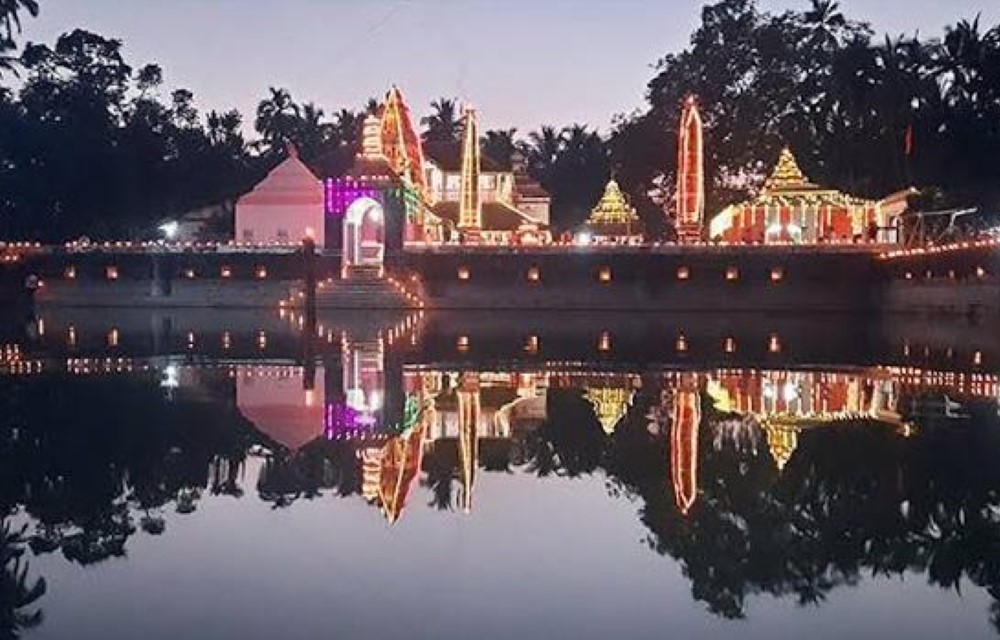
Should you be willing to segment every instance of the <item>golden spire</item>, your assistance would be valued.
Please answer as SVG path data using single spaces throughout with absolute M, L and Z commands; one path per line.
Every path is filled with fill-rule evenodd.
M 605 433 L 609 436 L 613 434 L 617 426 L 627 413 L 634 398 L 634 393 L 631 389 L 623 388 L 587 387 L 585 397 L 592 405 Z
M 466 513 L 471 513 L 476 471 L 479 458 L 479 449 L 478 426 L 481 409 L 481 395 L 477 376 L 468 376 L 463 382 L 461 388 L 457 391 L 459 420 L 459 445 L 461 496 L 461 508 Z
M 777 163 L 771 175 L 765 182 L 765 191 L 777 191 L 815 188 L 801 170 L 793 153 L 788 147 L 784 147 L 781 152 Z
M 462 168 L 461 172 L 459 228 L 467 230 L 477 231 L 482 228 L 482 200 L 479 185 L 479 180 L 481 168 L 481 156 L 478 129 L 478 122 L 475 109 L 467 105 L 464 114 L 464 127 L 462 151 Z
M 770 421 L 766 421 L 764 427 L 770 452 L 777 465 L 779 472 L 783 471 L 793 455 L 798 445 L 798 435 L 799 429 L 791 425 L 785 425 Z
M 630 225 L 637 222 L 639 218 L 634 208 L 629 205 L 616 180 L 612 178 L 607 184 L 603 196 L 591 212 L 587 223 L 592 226 L 611 225 Z

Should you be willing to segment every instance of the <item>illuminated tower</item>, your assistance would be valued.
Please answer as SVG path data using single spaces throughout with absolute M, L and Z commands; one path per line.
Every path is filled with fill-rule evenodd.
M 677 205 L 676 226 L 679 243 L 693 243 L 702 239 L 705 204 L 703 138 L 703 125 L 694 96 L 690 96 L 685 101 L 680 122 L 679 131 L 677 174 Z
M 698 456 L 698 441 L 701 416 L 700 395 L 693 384 L 683 382 L 676 393 L 674 401 L 671 429 L 671 477 L 677 506 L 683 515 L 687 514 L 697 498 L 698 486 L 697 470 Z
M 478 241 L 479 232 L 482 227 L 482 202 L 479 181 L 481 167 L 480 148 L 477 116 L 474 108 L 466 106 L 464 113 L 464 127 L 462 149 L 462 163 L 460 193 L 460 207 L 458 228 L 464 233 L 466 240 L 473 242 Z
M 457 392 L 458 403 L 459 435 L 460 478 L 461 488 L 461 508 L 466 513 L 471 513 L 476 470 L 479 458 L 479 444 L 478 427 L 481 410 L 481 395 L 478 375 L 468 374 L 464 376 Z

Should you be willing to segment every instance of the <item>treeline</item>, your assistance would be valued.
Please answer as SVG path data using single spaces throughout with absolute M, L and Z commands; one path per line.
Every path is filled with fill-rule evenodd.
M 846 17 L 832 0 L 813 0 L 810 10 L 775 14 L 760 10 L 754 0 L 724 0 L 703 8 L 702 21 L 685 50 L 663 57 L 649 86 L 646 108 L 618 118 L 607 136 L 581 125 L 546 127 L 521 135 L 514 129 L 486 131 L 483 154 L 505 165 L 519 152 L 533 175 L 552 194 L 554 225 L 569 229 L 584 220 L 611 173 L 615 174 L 652 230 L 668 232 L 664 212 L 672 209 L 677 123 L 681 103 L 689 93 L 698 96 L 707 127 L 708 214 L 757 190 L 783 145 L 790 145 L 814 180 L 874 199 L 913 185 L 923 189 L 922 207 L 979 205 L 993 213 L 1000 200 L 1000 27 L 987 28 L 974 19 L 950 25 L 940 39 L 876 38 L 870 26 Z M 161 219 L 233 199 L 250 188 L 294 143 L 319 175 L 336 175 L 345 169 L 358 146 L 361 124 L 376 102 L 328 111 L 313 103 L 296 101 L 287 90 L 271 88 L 250 119 L 234 110 L 198 113 L 191 91 L 164 89 L 161 68 L 154 64 L 133 67 L 121 54 L 122 42 L 81 30 L 63 35 L 54 45 L 28 44 L 14 57 L 14 39 L 21 28 L 16 16 L 37 13 L 35 0 L 0 2 L 0 73 L 7 86 L 0 86 L 0 237 L 55 240 L 80 236 L 111 237 L 148 233 Z M 458 101 L 442 97 L 421 120 L 425 145 L 431 154 L 458 143 L 462 129 Z

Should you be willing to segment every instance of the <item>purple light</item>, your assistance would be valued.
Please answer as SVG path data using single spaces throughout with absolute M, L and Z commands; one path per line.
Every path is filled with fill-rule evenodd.
M 371 198 L 384 205 L 384 199 L 382 190 L 350 179 L 328 179 L 325 183 L 325 198 L 327 215 L 338 216 L 343 216 L 351 204 L 361 198 Z
M 377 418 L 373 415 L 360 412 L 340 402 L 325 405 L 325 416 L 324 435 L 329 440 L 347 439 L 364 436 L 374 431 L 377 426 Z

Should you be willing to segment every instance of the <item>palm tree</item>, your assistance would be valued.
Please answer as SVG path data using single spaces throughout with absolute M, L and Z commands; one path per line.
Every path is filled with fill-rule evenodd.
M 557 131 L 553 126 L 544 125 L 539 131 L 529 133 L 529 142 L 527 152 L 529 163 L 538 178 L 547 175 L 557 160 L 564 147 L 565 141 L 565 131 Z
M 425 141 L 437 143 L 458 143 L 461 138 L 463 124 L 459 112 L 457 100 L 447 98 L 441 98 L 431 103 L 433 111 L 431 115 L 423 117 L 420 122 L 425 128 L 423 136 Z
M 828 51 L 834 50 L 842 44 L 842 38 L 844 31 L 848 25 L 848 21 L 840 10 L 839 2 L 835 0 L 811 0 L 811 8 L 804 13 L 804 23 L 812 33 L 813 44 L 817 45 L 821 50 Z
M 269 97 L 259 103 L 255 125 L 256 130 L 262 135 L 263 141 L 270 151 L 281 150 L 285 145 L 294 140 L 300 117 L 300 109 L 286 89 L 278 89 L 271 87 Z
M 12 38 L 15 32 L 21 33 L 21 25 L 19 14 L 22 11 L 27 11 L 32 17 L 36 17 L 39 12 L 39 5 L 37 0 L 0 0 L 0 25 L 3 29 L 3 35 L 8 41 Z
M 3 522 L 0 532 L 0 638 L 20 638 L 21 632 L 37 627 L 42 621 L 42 614 L 40 610 L 26 611 L 26 609 L 37 602 L 46 592 L 46 583 L 43 577 L 33 581 L 28 580 L 28 564 L 21 561 L 24 550 L 24 529 L 14 530 L 7 522 Z
M 503 130 L 490 130 L 486 132 L 481 141 L 483 155 L 492 159 L 500 163 L 505 166 L 510 166 L 513 154 L 517 151 L 517 145 L 515 139 L 516 129 L 514 128 Z
M 364 120 L 366 116 L 366 112 L 358 113 L 354 112 L 348 109 L 342 109 L 333 116 L 334 122 L 332 126 L 331 136 L 339 145 L 347 147 L 352 150 L 358 148 L 361 131 Z
M 17 76 L 17 69 L 18 57 L 10 55 L 6 52 L 12 52 L 16 50 L 16 44 L 11 40 L 0 36 L 0 79 L 7 73 Z
M 329 123 L 323 121 L 324 115 L 323 110 L 313 103 L 307 103 L 302 106 L 294 142 L 296 143 L 305 157 L 310 158 L 315 157 L 322 149 L 330 139 L 332 127 Z

